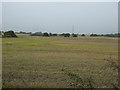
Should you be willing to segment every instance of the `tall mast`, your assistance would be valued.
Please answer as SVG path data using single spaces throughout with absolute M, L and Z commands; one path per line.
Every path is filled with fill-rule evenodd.
M 72 29 L 72 33 L 74 33 L 74 25 L 73 23 Z

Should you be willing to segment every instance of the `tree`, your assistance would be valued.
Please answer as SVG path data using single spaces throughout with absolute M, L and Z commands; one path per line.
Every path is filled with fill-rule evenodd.
M 42 36 L 44 36 L 48 37 L 50 35 L 46 32 L 42 34 L 44 35 Z
M 80 35 L 83 36 L 85 36 L 85 34 Z
M 42 36 L 43 35 L 42 32 L 36 32 L 34 33 L 29 35 L 34 36 Z
M 60 35 L 60 36 L 69 37 L 70 37 L 70 34 L 68 33 L 63 33 L 61 34 Z
M 73 32 L 72 37 L 77 37 L 77 34 L 74 34 Z
M 55 33 L 53 34 L 51 35 L 53 36 L 57 36 L 57 34 Z
M 70 34 L 68 33 L 63 33 L 63 36 L 66 37 L 70 37 Z
M 11 31 L 4 32 L 3 38 L 4 37 L 17 37 L 15 33 L 13 33 L 15 32 L 11 30 Z
M 52 36 L 54 34 L 50 33 L 49 32 L 49 36 Z
M 100 35 L 94 34 L 89 35 L 92 36 L 98 36 Z
M 49 33 L 49 36 L 57 36 L 57 34 L 55 33 Z
M 18 33 L 22 34 L 26 34 L 26 32 L 21 31 Z

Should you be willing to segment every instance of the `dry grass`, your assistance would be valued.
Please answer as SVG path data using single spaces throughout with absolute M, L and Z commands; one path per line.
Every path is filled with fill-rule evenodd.
M 55 37 L 37 37 L 25 35 L 19 35 L 18 34 L 19 38 L 3 38 L 3 55 L 3 86 L 5 88 L 14 88 L 18 87 L 21 88 L 26 87 L 31 88 L 29 87 L 48 88 L 64 88 L 77 87 L 73 85 L 71 85 L 71 83 L 75 83 L 75 79 L 71 79 L 69 75 L 64 72 L 63 68 L 65 68 L 65 72 L 66 71 L 75 75 L 82 79 L 82 80 L 86 82 L 89 78 L 92 78 L 92 82 L 94 82 L 95 83 L 94 88 L 98 87 L 102 88 L 109 87 L 113 87 L 112 84 L 117 84 L 117 76 L 118 72 L 109 67 L 109 63 L 104 59 L 109 59 L 110 56 L 115 62 L 118 60 L 118 54 L 117 56 L 118 50 L 117 44 L 118 39 L 117 38 L 105 37 L 79 37 L 75 38 Z

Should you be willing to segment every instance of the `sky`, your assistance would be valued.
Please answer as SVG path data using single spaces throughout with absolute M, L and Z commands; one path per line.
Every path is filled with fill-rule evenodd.
M 43 32 L 62 33 L 66 32 L 73 33 L 83 33 L 87 34 L 96 33 L 114 33 L 118 32 L 118 3 L 116 2 L 3 2 L 2 5 L 2 30 L 4 31 L 13 30 L 17 32 L 21 31 L 30 32 Z M 74 25 L 74 32 L 72 29 Z M 1 8 L 1 3 L 0 6 Z M 0 24 L 1 26 L 1 22 Z
M 2 3 L 0 3 L 0 31 L 2 28 Z
M 0 0 L 3 2 L 119 2 L 119 0 Z

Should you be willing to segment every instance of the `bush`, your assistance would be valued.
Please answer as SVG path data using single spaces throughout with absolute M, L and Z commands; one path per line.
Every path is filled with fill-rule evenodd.
M 80 35 L 83 36 L 85 36 L 85 34 Z
M 77 37 L 77 34 L 72 34 L 72 37 Z
M 52 34 L 52 36 L 57 36 L 57 34 Z
M 64 34 L 59 34 L 61 35 L 59 36 L 70 37 L 70 34 L 68 33 L 62 33 Z
M 44 34 L 43 32 L 43 36 L 49 37 L 49 35 L 46 31 Z
M 42 32 L 36 32 L 32 34 L 30 35 L 32 36 L 42 36 L 43 35 Z
M 4 33 L 3 37 L 17 37 L 15 33 L 13 32 L 15 31 L 8 31 Z
M 94 34 L 89 35 L 92 36 L 98 36 L 100 35 Z
M 50 33 L 49 32 L 49 36 L 57 36 L 57 34 L 55 32 L 54 34 Z

